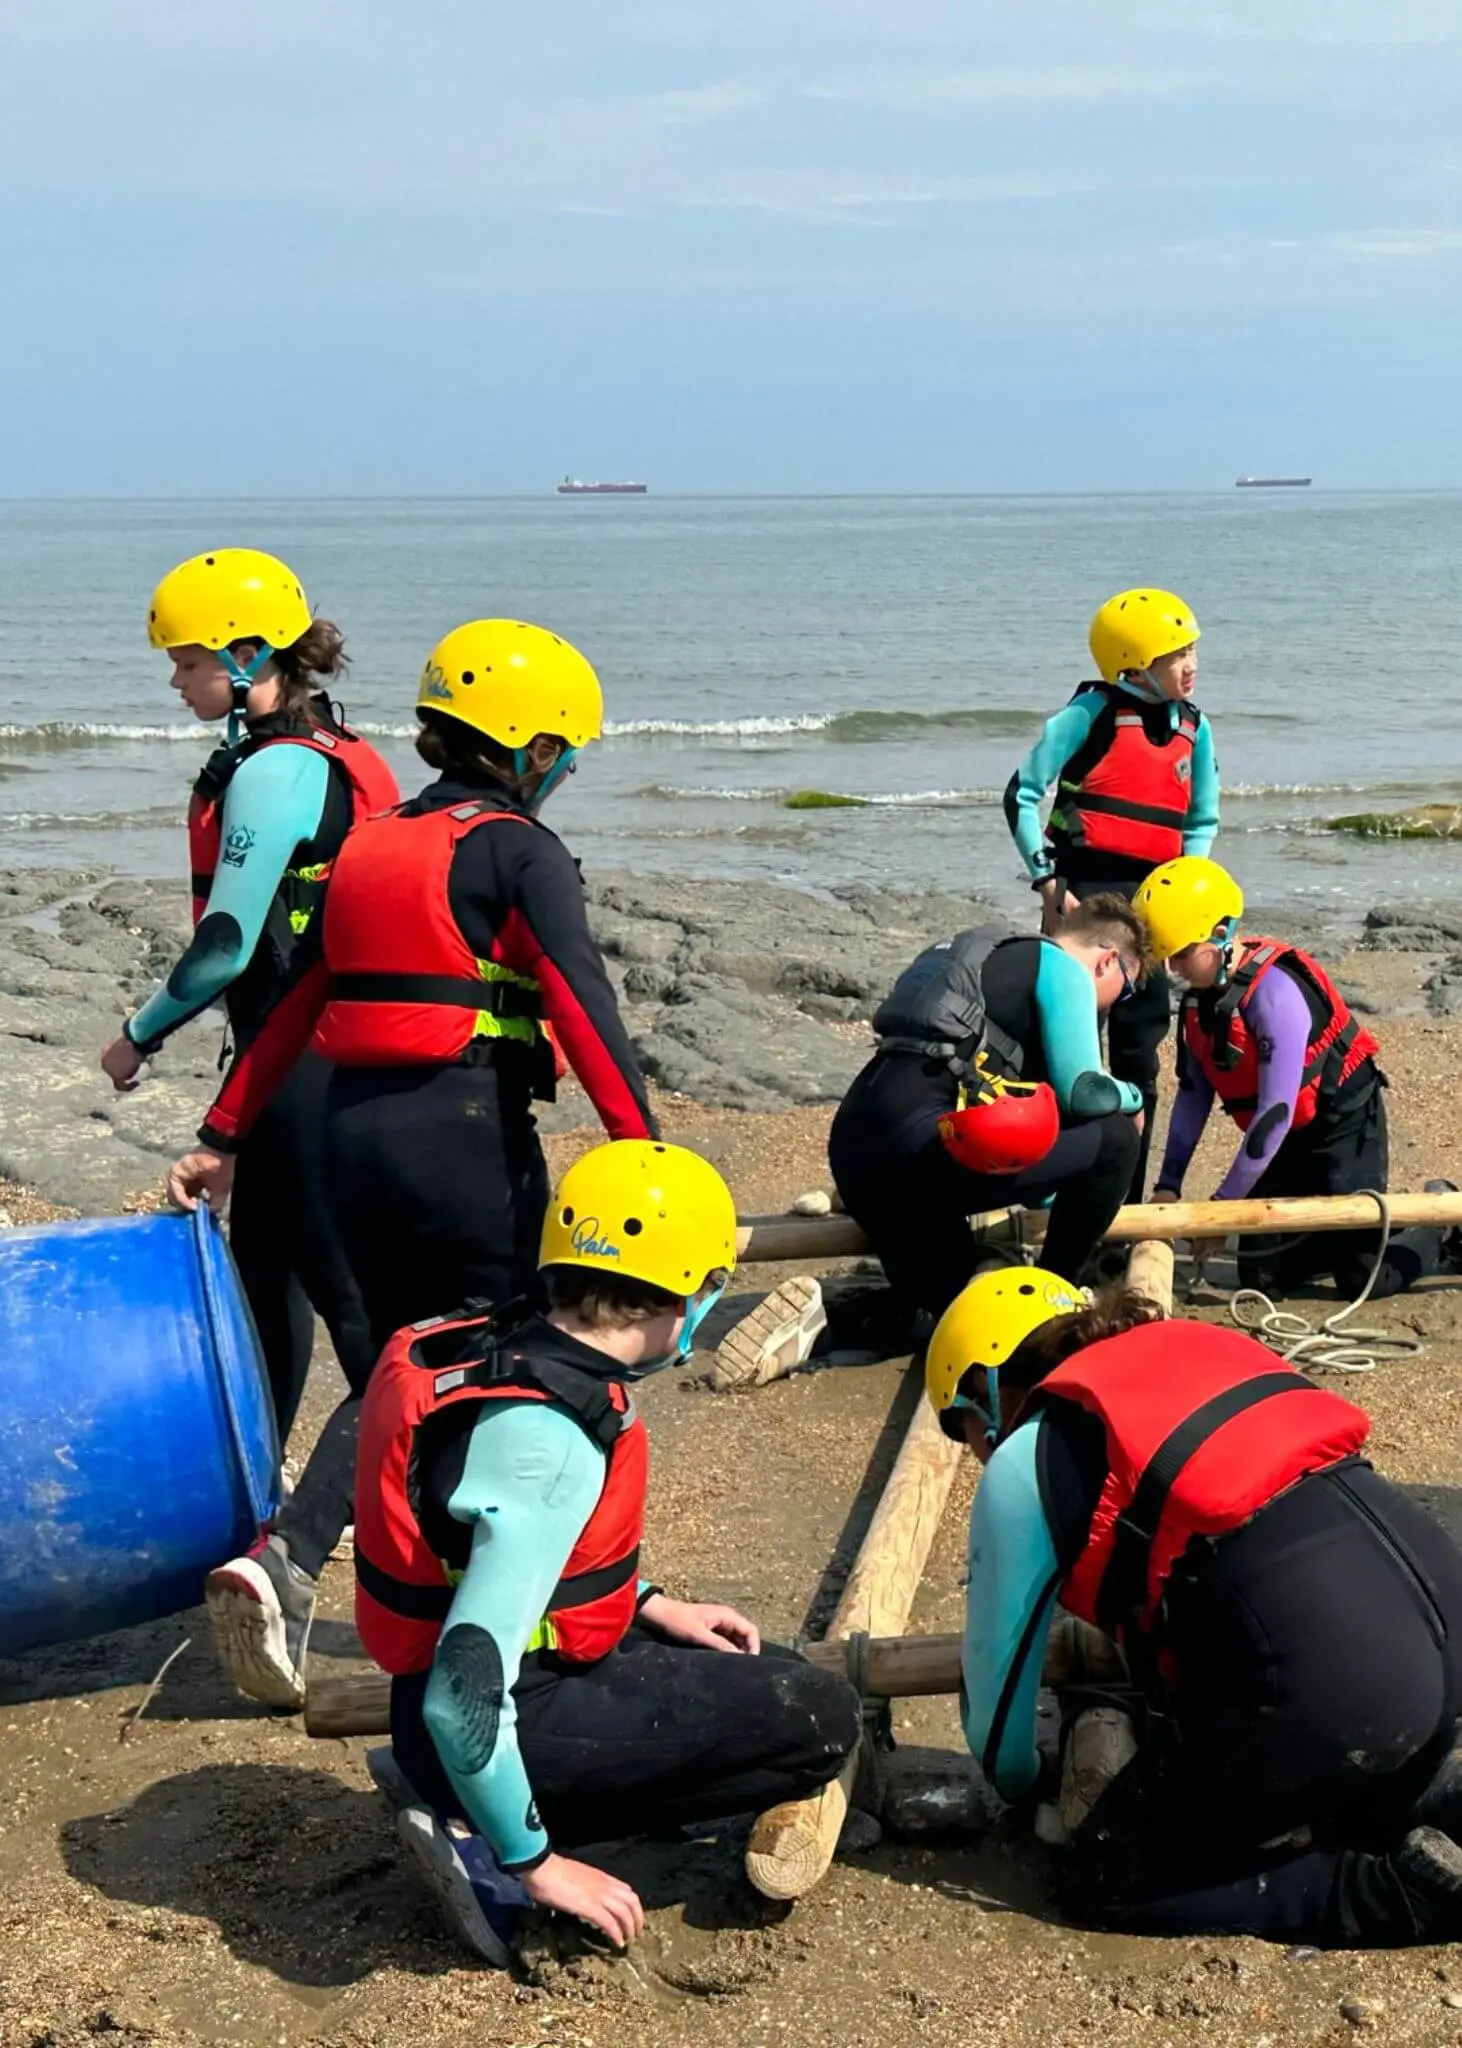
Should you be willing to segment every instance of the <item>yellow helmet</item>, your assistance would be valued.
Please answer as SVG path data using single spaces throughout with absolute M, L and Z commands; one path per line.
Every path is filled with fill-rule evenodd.
M 1205 856 L 1182 856 L 1155 868 L 1135 891 L 1132 907 L 1145 921 L 1155 956 L 1165 961 L 1196 943 L 1213 940 L 1223 944 L 1245 908 L 1241 887 L 1223 867 Z
M 1082 1291 L 1051 1271 L 1034 1267 L 1010 1266 L 982 1273 L 972 1280 L 946 1309 L 930 1339 L 925 1358 L 925 1389 L 947 1435 L 962 1434 L 950 1428 L 949 1415 L 961 1407 L 976 1407 L 987 1416 L 993 1437 L 999 1430 L 998 1370 L 1034 1330 L 1056 1317 L 1076 1313 L 1088 1304 Z M 986 1372 L 984 1405 L 959 1395 L 960 1381 L 976 1366 Z
M 298 578 L 286 564 L 258 549 L 224 548 L 186 560 L 161 580 L 152 597 L 148 620 L 149 641 L 157 649 L 196 644 L 217 651 L 239 640 L 258 640 L 275 650 L 292 646 L 312 623 L 310 609 Z
M 1144 671 L 1153 661 L 1194 643 L 1201 636 L 1196 617 L 1184 601 L 1173 593 L 1151 587 L 1122 591 L 1105 602 L 1093 617 L 1089 631 L 1089 647 L 1102 679 L 1111 683 L 1126 671 Z
M 713 1271 L 728 1273 L 735 1268 L 737 1223 L 734 1201 L 722 1177 L 708 1161 L 684 1148 L 657 1140 L 610 1141 L 586 1153 L 565 1172 L 550 1202 L 541 1237 L 540 1266 L 588 1267 L 647 1283 L 686 1299 L 700 1293 Z
M 457 719 L 508 748 L 525 749 L 538 733 L 560 737 L 574 750 L 602 735 L 603 693 L 594 668 L 574 647 L 547 629 L 517 620 L 491 619 L 466 623 L 446 635 L 431 652 L 421 674 L 417 711 L 430 710 Z

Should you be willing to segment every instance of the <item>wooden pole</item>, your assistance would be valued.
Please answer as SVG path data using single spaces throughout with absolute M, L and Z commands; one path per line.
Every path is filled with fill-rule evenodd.
M 859 1675 L 848 1637 L 806 1645 L 802 1653 L 809 1661 L 853 1679 L 861 1675 L 866 1695 L 874 1699 L 956 1694 L 960 1681 L 961 1638 L 954 1634 L 871 1637 L 863 1652 L 863 1672 Z M 307 1735 L 328 1738 L 389 1733 L 389 1677 L 378 1669 L 365 1672 L 322 1674 L 309 1680 L 304 1715 Z M 1058 1614 L 1049 1639 L 1042 1683 L 1058 1691 L 1071 1683 L 1093 1683 L 1120 1679 L 1127 1669 L 1119 1651 L 1101 1634 L 1070 1616 Z
M 1131 1205 L 1120 1210 L 1106 1234 L 1109 1242 L 1171 1241 L 1175 1238 L 1307 1232 L 1373 1228 L 1377 1221 L 1376 1203 L 1364 1194 L 1283 1199 Z M 779 1216 L 745 1218 L 737 1231 L 740 1256 L 748 1262 L 793 1262 L 843 1258 L 867 1253 L 871 1246 L 849 1216 L 813 1217 Z M 1392 1225 L 1399 1230 L 1415 1225 L 1462 1226 L 1462 1194 L 1395 1193 L 1388 1197 Z M 1002 1210 L 972 1217 L 970 1228 L 993 1243 L 1012 1242 L 1022 1229 L 1030 1243 L 1044 1234 L 1043 1214 Z
M 828 1628 L 830 1640 L 857 1632 L 883 1636 L 903 1632 L 963 1448 L 945 1435 L 922 1389 L 904 1441 Z M 800 1897 L 821 1879 L 831 1863 L 847 1811 L 857 1763 L 856 1751 L 841 1775 L 808 1799 L 785 1803 L 760 1816 L 753 1829 L 746 1856 L 747 1877 L 765 1896 L 783 1901 Z

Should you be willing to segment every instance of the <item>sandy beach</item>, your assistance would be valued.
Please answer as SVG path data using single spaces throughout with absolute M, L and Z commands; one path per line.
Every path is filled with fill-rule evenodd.
M 1131 1941 L 1076 1932 L 1053 1918 L 1045 1851 L 1001 1821 L 953 1843 L 886 1842 L 838 1864 L 822 1888 L 789 1912 L 757 1900 L 739 1876 L 743 1832 L 615 1857 L 651 1906 L 648 1936 L 628 1960 L 600 1955 L 571 1931 L 531 1940 L 518 1978 L 469 1969 L 409 1871 L 362 1763 L 365 1740 L 309 1742 L 300 1725 L 233 1696 L 216 1673 L 202 1612 L 0 1665 L 7 1771 L 0 1807 L 0 2044 L 60 2048 L 93 2042 L 395 2044 L 792 2044 L 1318 2042 L 1349 2036 L 1435 2044 L 1462 2040 L 1462 1964 L 1450 1950 L 1298 1958 L 1248 1940 Z M 867 1010 L 920 941 L 977 915 L 971 900 L 853 892 L 841 899 L 611 877 L 593 883 L 594 914 L 672 1136 L 703 1148 L 730 1178 L 743 1212 L 775 1211 L 827 1178 L 822 1148 L 831 1102 L 865 1055 Z M 188 1140 L 215 1073 L 216 1019 L 183 1032 L 136 1097 L 113 1097 L 94 1067 L 100 1041 L 177 946 L 182 892 L 68 871 L 34 871 L 0 881 L 0 1212 L 17 1225 L 66 1209 L 101 1214 L 150 1201 L 163 1161 Z M 900 1362 L 805 1375 L 743 1396 L 715 1397 L 689 1371 L 653 1384 L 646 1403 L 654 1445 L 648 1569 L 674 1590 L 734 1600 L 784 1638 L 827 1617 L 917 1390 Z M 1417 911 L 1376 918 L 1365 934 L 1308 933 L 1379 1032 L 1392 1089 L 1393 1186 L 1411 1187 L 1457 1163 L 1462 1033 L 1447 965 L 1462 948 L 1462 923 Z M 1422 1336 L 1426 1355 L 1342 1385 L 1373 1413 L 1375 1461 L 1400 1481 L 1462 1486 L 1462 1300 L 1441 1282 L 1362 1318 Z M 959 1626 L 963 1537 L 973 1469 L 958 1482 L 911 1624 L 921 1632 Z M 313 1654 L 340 1667 L 355 1651 L 349 1563 L 331 1564 Z M 897 1704 L 899 1745 L 963 1748 L 950 1701 Z M 572 1091 L 545 1118 L 554 1168 L 594 1138 Z M 338 1385 L 328 1354 L 318 1357 L 304 1423 L 318 1428 Z M 164 1657 L 191 1638 L 138 1725 L 126 1727 Z M 1191 1185 L 1207 1192 L 1225 1147 L 1211 1132 Z M 751 1267 L 737 1278 L 740 1301 L 778 1276 Z M 1220 1316 L 1224 1298 L 1205 1286 L 1187 1312 Z

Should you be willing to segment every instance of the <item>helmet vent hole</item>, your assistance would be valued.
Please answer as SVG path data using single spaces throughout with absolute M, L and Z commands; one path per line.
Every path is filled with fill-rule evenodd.
M 571 1226 L 574 1221 L 574 1210 L 570 1207 L 565 1207 L 562 1212 L 562 1222 L 565 1227 Z
M 632 1237 L 637 1236 L 643 1232 L 643 1224 L 640 1218 L 632 1217 L 625 1220 L 623 1227 L 626 1235 Z
M 473 671 L 469 670 L 461 671 L 460 680 L 463 685 L 471 685 L 475 680 L 475 675 Z
M 1018 1290 L 1021 1295 L 1028 1296 L 1033 1295 L 1036 1291 L 1034 1286 L 1030 1283 L 1023 1283 Z
M 210 555 L 205 558 L 205 566 L 216 566 L 215 558 Z

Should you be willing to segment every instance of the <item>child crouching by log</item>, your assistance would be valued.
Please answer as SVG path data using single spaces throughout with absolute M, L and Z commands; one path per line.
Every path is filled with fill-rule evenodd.
M 728 1606 L 677 1600 L 637 1576 L 647 1477 L 647 1439 L 630 1393 L 634 1382 L 688 1357 L 695 1331 L 735 1268 L 736 1210 L 722 1178 L 696 1154 L 657 1141 L 625 1140 L 598 1147 L 567 1171 L 550 1204 L 540 1251 L 550 1308 L 472 1306 L 396 1334 L 365 1395 L 356 1480 L 356 1619 L 365 1648 L 392 1676 L 391 1753 L 373 1759 L 373 1774 L 401 1809 L 397 1826 L 465 1941 L 488 1961 L 505 1964 L 515 1921 L 530 1903 L 575 1915 L 623 1946 L 643 1928 L 641 1901 L 621 1879 L 563 1853 L 566 1846 L 662 1833 L 805 1796 L 835 1777 L 860 1736 L 859 1699 L 843 1678 L 763 1645 L 753 1624 Z
M 1214 1100 L 1239 1127 L 1242 1140 L 1214 1199 L 1338 1196 L 1387 1189 L 1389 1165 L 1384 1076 L 1375 1062 L 1380 1048 L 1315 959 L 1278 939 L 1238 934 L 1245 898 L 1227 870 L 1205 857 L 1183 856 L 1156 868 L 1136 892 L 1133 905 L 1146 922 L 1154 951 L 1186 985 L 1178 1026 L 1178 1092 L 1154 1201 L 1176 1202 Z M 1239 1285 L 1273 1295 L 1328 1273 L 1347 1300 L 1361 1294 L 1377 1256 L 1377 1231 L 1241 1239 L 1238 1260 Z M 1458 1231 L 1420 1225 L 1390 1236 L 1371 1292 L 1376 1300 L 1406 1290 L 1422 1277 L 1462 1267 Z M 1452 1184 L 1438 1180 L 1426 1191 L 1441 1192 Z M 1210 1245 L 1193 1245 L 1200 1261 Z

